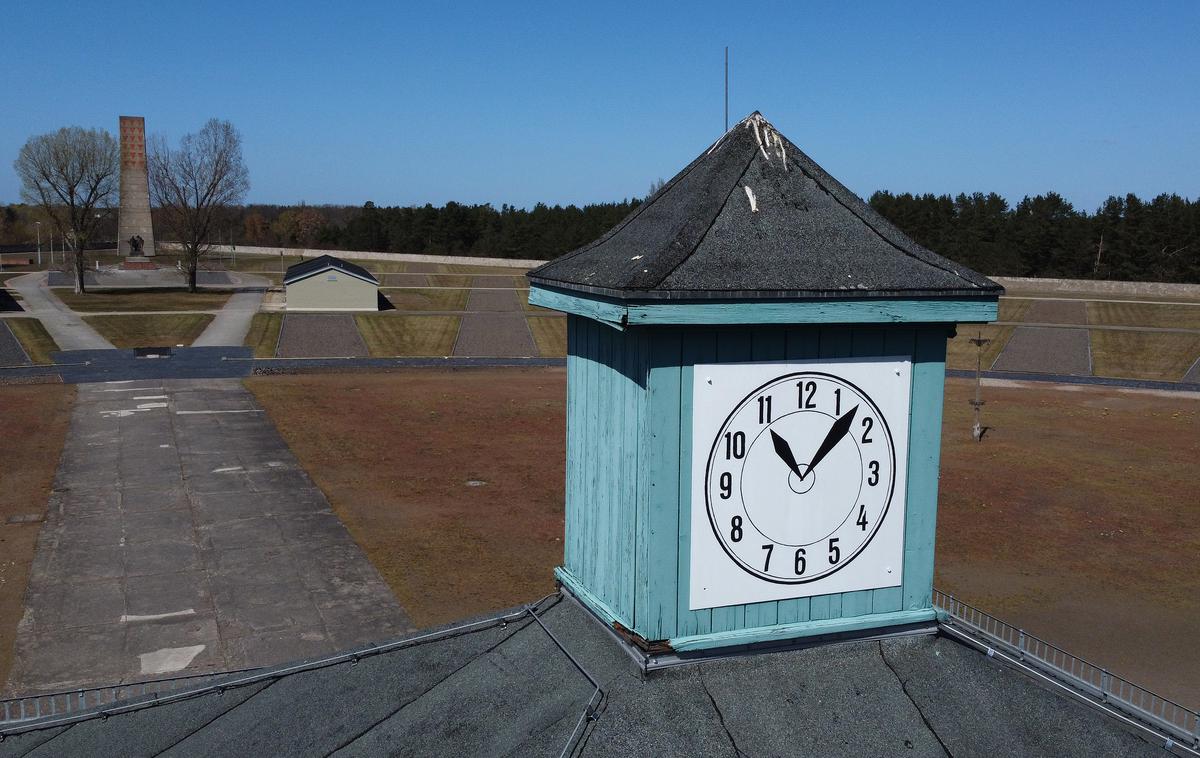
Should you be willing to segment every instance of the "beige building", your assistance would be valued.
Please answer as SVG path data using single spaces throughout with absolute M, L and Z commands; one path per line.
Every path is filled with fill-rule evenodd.
M 286 307 L 287 311 L 378 311 L 378 279 L 361 267 L 328 254 L 293 265 L 287 269 L 284 279 Z

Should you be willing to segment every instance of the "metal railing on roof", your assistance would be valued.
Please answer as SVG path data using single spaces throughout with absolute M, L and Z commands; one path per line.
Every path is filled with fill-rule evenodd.
M 152 701 L 165 694 L 209 683 L 218 679 L 253 672 L 260 669 L 240 669 L 130 682 L 122 684 L 43 693 L 0 700 L 0 727 L 51 716 L 67 716 L 104 707 L 119 702 L 147 700 Z
M 1166 739 L 1194 749 L 1200 749 L 1200 713 L 1159 695 L 1084 659 L 1030 634 L 948 594 L 934 588 L 933 605 L 947 615 L 946 623 L 985 643 L 990 654 L 994 648 L 1065 684 L 1099 703 L 1110 707 L 1152 728 Z

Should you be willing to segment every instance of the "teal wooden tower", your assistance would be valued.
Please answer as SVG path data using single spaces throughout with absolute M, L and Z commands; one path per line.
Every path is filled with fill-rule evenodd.
M 568 313 L 566 530 L 564 564 L 557 570 L 558 581 L 604 621 L 643 649 L 681 652 L 923 622 L 936 618 L 931 599 L 946 341 L 959 323 L 994 321 L 1001 286 L 912 242 L 756 114 L 739 123 L 601 239 L 530 272 L 530 303 Z

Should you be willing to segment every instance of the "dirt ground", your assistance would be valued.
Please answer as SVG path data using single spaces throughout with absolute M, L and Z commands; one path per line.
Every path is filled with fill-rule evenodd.
M 1200 502 L 1195 483 L 1195 466 L 1200 457 L 1200 399 L 1194 395 L 1141 393 L 1098 388 L 1040 386 L 984 387 L 984 424 L 991 427 L 980 444 L 970 438 L 972 381 L 951 379 L 947 384 L 939 506 L 936 585 L 1032 633 L 1191 707 L 1200 706 L 1200 598 L 1194 590 L 1200 581 Z
M 23 598 L 37 537 L 69 425 L 75 387 L 58 384 L 0 386 L 0 689 L 7 679 L 17 626 L 23 614 Z
M 565 369 L 417 370 L 398 373 L 256 377 L 245 381 L 418 626 L 427 626 L 530 601 L 554 590 L 552 568 L 562 562 Z
M 1200 580 L 1200 499 L 1195 495 L 1194 466 L 1200 458 L 1200 400 L 1184 395 L 1129 393 L 1105 388 L 985 387 L 985 422 L 992 427 L 981 444 L 970 440 L 970 380 L 950 380 L 947 390 L 938 538 L 938 586 L 1036 634 L 1193 707 L 1200 705 L 1200 604 L 1194 590 Z M 260 377 L 246 382 L 419 625 L 433 624 L 526 601 L 552 590 L 551 568 L 561 562 L 564 370 L 414 371 L 380 374 Z

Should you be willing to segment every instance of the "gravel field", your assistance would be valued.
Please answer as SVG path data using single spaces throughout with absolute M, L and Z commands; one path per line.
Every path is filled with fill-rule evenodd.
M 1092 374 L 1089 331 L 1085 329 L 1042 327 L 1018 327 L 993 365 L 992 370 L 1007 371 L 1045 373 L 1065 375 L 1088 376 Z
M 511 288 L 515 285 L 512 276 L 500 276 L 478 275 L 472 277 L 471 287 L 478 288 Z
M 30 361 L 19 342 L 12 333 L 7 323 L 0 319 L 0 366 L 30 365 Z
M 277 350 L 276 357 L 287 358 L 332 357 L 365 357 L 370 353 L 359 332 L 353 315 L 335 314 L 286 314 L 284 320 Z
M 522 305 L 514 290 L 500 290 L 472 289 L 467 303 L 466 310 L 472 312 L 513 311 L 522 311 Z
M 1084 325 L 1088 324 L 1086 303 L 1082 301 L 1050 301 L 1033 301 L 1022 320 L 1032 323 L 1073 324 Z
M 538 352 L 523 313 L 469 313 L 463 317 L 454 350 L 455 356 L 512 357 L 539 356 Z

